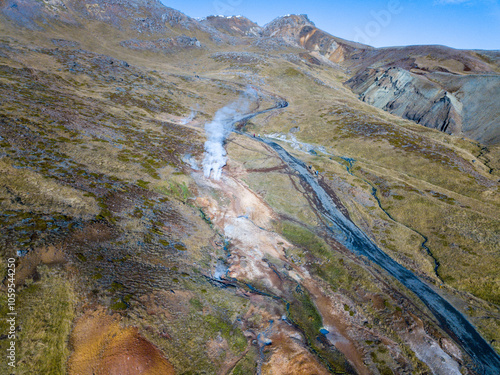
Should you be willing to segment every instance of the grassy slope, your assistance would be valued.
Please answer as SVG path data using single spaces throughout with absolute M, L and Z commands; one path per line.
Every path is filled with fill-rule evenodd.
M 301 141 L 325 146 L 332 155 L 355 159 L 353 177 L 339 169 L 339 163 L 345 165 L 341 159 L 323 155 L 313 156 L 297 152 L 300 158 L 307 160 L 331 179 L 340 182 L 338 188 L 350 186 L 349 191 L 337 190 L 356 222 L 376 240 L 394 258 L 452 293 L 458 293 L 460 299 L 467 302 L 462 307 L 490 340 L 498 337 L 499 321 L 491 318 L 498 315 L 499 293 L 498 254 L 500 217 L 498 213 L 499 198 L 495 174 L 488 174 L 491 163 L 485 165 L 481 156 L 481 145 L 473 141 L 445 135 L 400 119 L 360 102 L 341 85 L 342 71 L 299 65 L 272 59 L 270 64 L 253 68 L 275 92 L 287 98 L 291 105 L 282 115 L 252 120 L 252 132 L 268 133 L 277 132 L 287 133 L 292 127 L 300 126 L 300 132 L 294 135 Z M 424 237 L 425 235 L 432 258 L 421 248 Z M 376 188 L 383 212 L 371 194 L 372 188 Z M 290 212 L 287 203 L 269 201 Z M 440 263 L 436 276 L 432 257 Z M 285 196 L 283 189 L 278 189 L 275 194 Z M 248 74 L 249 67 L 244 68 L 238 70 Z M 351 196 L 353 190 L 360 196 Z M 263 186 L 265 180 L 256 184 Z
M 487 173 L 488 169 L 478 158 L 481 146 L 477 143 L 445 135 L 396 118 L 361 103 L 338 83 L 335 73 L 326 71 L 316 73 L 324 82 L 333 86 L 333 90 L 319 85 L 302 74 L 291 71 L 289 66 L 271 70 L 269 81 L 284 93 L 291 104 L 286 114 L 262 123 L 261 132 L 288 131 L 295 122 L 301 129 L 296 138 L 305 142 L 324 145 L 334 155 L 355 159 L 353 174 L 357 177 L 339 175 L 337 161 L 325 156 L 314 157 L 299 155 L 328 176 L 346 181 L 355 189 L 361 189 L 368 193 L 375 187 L 382 207 L 396 222 L 379 209 L 373 209 L 364 202 L 356 203 L 356 198 L 339 191 L 346 205 L 350 207 L 358 224 L 373 235 L 379 244 L 399 261 L 420 273 L 426 274 L 441 284 L 459 291 L 462 298 L 469 302 L 468 311 L 472 311 L 473 320 L 490 340 L 498 336 L 499 320 L 482 318 L 497 316 L 499 300 L 498 255 L 500 218 L 498 214 L 499 194 L 495 176 Z M 439 263 L 438 276 L 443 282 L 436 280 L 432 264 L 419 245 L 423 239 L 420 233 L 428 238 L 428 247 Z
M 87 249 L 80 241 L 70 255 L 88 280 L 83 289 L 94 290 L 96 300 L 118 309 L 130 306 L 140 309 L 142 299 L 154 294 L 154 288 L 140 293 L 139 273 L 127 278 L 119 275 L 142 263 L 151 277 L 159 264 L 167 268 L 167 279 L 154 279 L 165 288 L 177 288 L 180 284 L 191 293 L 183 297 L 191 303 L 186 315 L 166 322 L 150 316 L 152 327 L 164 324 L 176 341 L 172 344 L 145 330 L 145 335 L 166 352 L 169 359 L 178 369 L 211 368 L 219 359 L 209 359 L 199 349 L 208 338 L 198 333 L 220 332 L 238 355 L 243 347 L 236 334 L 233 341 L 231 320 L 219 317 L 244 313 L 247 306 L 237 297 L 210 286 L 196 276 L 200 269 L 211 266 L 202 248 L 211 246 L 208 240 L 214 233 L 196 216 L 196 209 L 183 206 L 175 199 L 186 200 L 186 196 L 172 186 L 190 185 L 190 178 L 175 168 L 181 164 L 176 156 L 185 152 L 200 153 L 203 137 L 197 132 L 171 127 L 166 131 L 157 112 L 168 112 L 170 116 L 188 116 L 191 107 L 199 105 L 202 119 L 211 117 L 215 110 L 236 97 L 236 90 L 252 82 L 287 98 L 291 105 L 282 115 L 254 119 L 257 132 L 286 132 L 294 126 L 300 126 L 299 140 L 323 145 L 334 155 L 356 159 L 352 177 L 339 158 L 298 153 L 331 180 L 352 218 L 398 261 L 441 284 L 455 297 L 488 339 L 499 337 L 498 320 L 482 318 L 498 314 L 498 255 L 493 251 L 498 244 L 498 195 L 494 181 L 477 158 L 481 148 L 469 141 L 450 137 L 396 118 L 359 102 L 341 83 L 346 77 L 342 70 L 294 64 L 272 57 L 264 63 L 240 64 L 214 60 L 206 50 L 167 56 L 148 52 L 136 53 L 117 46 L 126 37 L 101 23 L 91 23 L 88 28 L 107 37 L 79 39 L 82 31 L 60 26 L 51 31 L 54 37 L 79 40 L 82 48 L 126 60 L 133 69 L 112 70 L 96 63 L 96 55 L 63 48 L 56 52 L 45 35 L 3 29 L 1 34 L 16 38 L 20 43 L 4 37 L 15 51 L 0 59 L 0 63 L 11 68 L 0 77 L 6 93 L 23 93 L 2 112 L 12 128 L 26 126 L 34 134 L 28 154 L 20 151 L 27 143 L 3 144 L 4 164 L 32 168 L 38 179 L 50 177 L 50 182 L 78 189 L 93 201 L 75 212 L 55 203 L 39 209 L 38 222 L 20 224 L 28 212 L 7 193 L 0 204 L 13 211 L 3 217 L 4 223 L 14 234 L 6 252 L 10 255 L 30 244 L 32 232 L 75 222 L 81 229 L 89 225 L 89 214 L 111 223 L 118 219 L 118 227 L 109 239 L 98 239 Z M 255 191 L 264 190 L 266 199 L 276 210 L 313 228 L 318 222 L 304 200 L 289 202 L 280 199 L 290 188 L 288 180 L 281 176 L 269 185 L 269 173 L 248 175 L 246 181 Z M 333 266 L 321 276 L 334 287 L 350 288 L 358 279 L 369 280 L 362 270 L 348 271 Z M 170 221 L 159 214 L 165 209 L 198 229 L 198 237 L 175 236 L 175 228 L 167 230 L 159 228 Z M 134 192 L 133 204 L 122 211 L 115 207 L 117 192 Z M 422 238 L 415 230 L 429 238 L 428 247 L 440 264 L 437 277 L 433 272 L 433 262 L 420 246 Z M 237 156 L 246 168 L 263 168 L 253 154 Z M 63 343 L 68 331 L 52 332 L 47 324 L 41 330 L 53 340 Z M 139 237 L 148 249 L 144 258 L 136 258 L 137 251 L 126 243 L 138 244 Z M 64 115 L 55 122 L 43 112 L 43 107 L 56 108 Z M 182 261 L 175 252 L 173 244 L 189 247 L 189 256 Z M 384 213 L 370 193 L 376 186 L 382 207 L 395 221 Z M 226 81 L 197 81 L 191 77 L 195 74 Z M 133 313 L 129 324 L 149 326 L 142 321 Z M 84 71 L 74 73 L 69 70 L 75 60 Z M 187 332 L 184 327 L 186 318 L 198 329 Z M 15 173 L 11 182 L 3 184 L 16 193 Z M 19 296 L 33 296 L 29 285 Z M 36 288 L 52 285 L 46 277 Z M 40 46 L 46 50 L 23 48 L 25 44 Z M 72 306 L 68 306 L 64 316 L 73 316 Z M 60 358 L 54 360 L 52 369 L 60 368 Z M 173 300 L 165 303 L 170 308 L 181 302 Z M 231 51 L 248 48 L 234 46 L 225 48 Z M 26 101 L 32 104 L 29 114 L 25 111 Z M 218 256 L 223 256 L 222 249 L 213 249 Z M 100 267 L 104 256 L 108 261 L 105 267 Z M 338 274 L 340 278 L 328 279 L 330 274 Z M 110 75 L 125 81 L 108 80 Z M 47 164 L 35 165 L 45 157 Z M 196 359 L 187 366 L 185 358 Z M 230 157 L 236 150 L 229 145 Z M 84 176 L 75 179 L 60 176 Z
M 24 302 L 19 308 L 21 329 L 18 373 L 64 373 L 68 349 L 69 322 L 82 308 L 81 302 L 89 299 L 118 311 L 139 309 L 155 290 L 186 289 L 196 291 L 189 295 L 193 308 L 166 323 L 161 319 L 153 322 L 174 337 L 177 343 L 157 339 L 159 335 L 144 330 L 143 334 L 165 351 L 173 364 L 182 372 L 204 367 L 209 371 L 226 356 L 214 359 L 205 354 L 205 342 L 220 332 L 229 345 L 228 355 L 243 352 L 247 341 L 229 317 L 245 313 L 247 306 L 234 295 L 213 287 L 198 274 L 212 266 L 207 249 L 222 256 L 222 249 L 213 249 L 209 239 L 216 235 L 200 217 L 197 208 L 184 206 L 191 181 L 178 167 L 183 153 L 200 153 L 202 139 L 196 132 L 169 125 L 168 120 L 189 115 L 190 107 L 199 106 L 202 118 L 211 115 L 221 104 L 236 97 L 240 86 L 212 81 L 200 84 L 177 74 L 178 70 L 162 63 L 155 73 L 151 68 L 132 66 L 112 68 L 98 55 L 82 50 L 55 48 L 44 36 L 20 33 L 14 39 L 3 37 L 10 49 L 9 57 L 2 57 L 2 95 L 10 101 L 2 110 L 2 169 L 9 177 L 1 182 L 2 226 L 10 234 L 2 238 L 2 259 L 30 246 L 34 251 L 47 242 L 65 247 L 69 263 L 78 267 L 78 310 L 65 288 L 71 288 L 71 279 L 66 281 L 71 269 L 58 269 L 55 275 L 38 267 L 42 280 L 31 282 L 36 265 L 46 261 L 37 259 L 28 267 L 27 284 L 18 288 L 18 298 Z M 85 49 L 103 52 L 107 49 L 89 38 Z M 77 37 L 73 29 L 61 29 L 52 36 Z M 148 320 L 134 320 L 133 316 L 128 323 L 144 327 Z M 186 318 L 192 322 L 192 332 L 185 332 Z M 26 361 L 30 353 L 36 356 L 33 361 Z M 156 116 L 167 112 L 167 118 Z M 2 351 L 7 342 L 1 341 Z M 36 347 L 45 343 L 44 350 Z

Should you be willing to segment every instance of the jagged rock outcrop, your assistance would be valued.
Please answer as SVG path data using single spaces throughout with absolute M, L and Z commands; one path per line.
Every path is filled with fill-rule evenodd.
M 372 47 L 352 42 L 339 38 L 333 36 L 317 28 L 313 22 L 305 14 L 300 15 L 289 15 L 275 19 L 264 27 L 263 31 L 263 35 L 269 37 L 281 37 L 292 45 L 304 48 L 311 52 L 317 53 L 333 62 L 337 63 L 341 62 L 360 49 L 371 49 Z
M 166 39 L 162 38 L 154 41 L 148 40 L 140 40 L 134 39 L 121 42 L 120 45 L 131 49 L 140 50 L 148 50 L 156 52 L 162 51 L 165 52 L 174 52 L 183 49 L 197 48 L 201 48 L 201 43 L 197 39 L 193 37 L 189 37 L 185 35 L 181 35 L 173 38 L 168 38 Z
M 350 61 L 345 62 L 348 67 L 354 72 L 359 72 L 370 67 L 398 67 L 419 74 L 424 75 L 431 72 L 440 72 L 456 74 L 470 74 L 474 73 L 481 74 L 494 72 L 494 66 L 490 63 L 494 60 L 490 58 L 481 51 L 475 51 L 459 50 L 444 46 L 437 45 L 421 46 L 412 46 L 394 47 L 367 49 L 359 49 Z
M 105 22 L 119 29 L 130 29 L 138 33 L 155 34 L 171 34 L 170 26 L 189 30 L 216 31 L 211 30 L 194 19 L 174 9 L 165 6 L 157 0 L 114 0 L 110 1 L 98 0 L 81 1 L 77 0 L 49 0 L 41 2 L 30 0 L 9 0 L 4 3 L 0 3 L 0 12 L 7 18 L 18 26 L 38 30 L 42 30 L 49 27 L 49 21 L 56 21 L 81 25 L 90 20 Z
M 500 142 L 500 127 L 498 123 L 499 114 L 493 98 L 498 98 L 500 89 L 498 55 L 495 51 L 472 51 L 458 50 L 443 46 L 419 46 L 376 48 L 348 41 L 332 36 L 317 28 L 313 22 L 305 15 L 289 15 L 276 19 L 265 26 L 262 33 L 264 37 L 281 38 L 290 45 L 304 48 L 313 56 L 324 62 L 328 60 L 342 65 L 354 76 L 345 83 L 364 101 L 394 114 L 426 126 L 440 130 L 450 134 L 462 134 L 488 144 Z M 440 76 L 430 76 L 439 72 Z
M 500 140 L 500 110 L 496 102 L 500 96 L 500 76 L 495 74 L 485 75 L 458 75 L 440 72 L 435 72 L 428 75 L 414 74 L 400 67 L 366 69 L 346 82 L 346 85 L 359 95 L 360 99 L 376 107 L 431 128 L 437 129 L 450 134 L 463 135 L 479 141 L 485 144 L 497 144 Z
M 391 68 L 387 69 L 369 69 L 347 81 L 346 85 L 359 95 L 360 99 L 376 107 L 410 120 L 414 121 L 450 134 L 458 134 L 461 130 L 462 116 L 462 105 L 454 96 L 434 83 L 413 74 L 401 68 Z
M 212 27 L 216 29 L 221 32 L 234 36 L 259 36 L 262 32 L 262 28 L 257 24 L 245 17 L 241 16 L 231 16 L 227 17 L 223 16 L 210 16 L 200 21 L 203 24 Z
M 36 30 L 40 31 L 44 29 L 43 25 L 48 25 L 53 21 L 58 21 L 69 24 L 78 25 L 78 23 L 62 0 L 50 0 L 45 2 L 41 2 L 29 0 L 8 0 L 0 2 L 0 14 L 12 21 L 18 26 L 32 30 Z
M 495 74 L 471 75 L 458 76 L 440 73 L 434 73 L 428 77 L 440 83 L 444 89 L 453 92 L 455 97 L 461 102 L 463 107 L 462 114 L 462 133 L 468 137 L 487 145 L 492 145 L 500 143 L 500 107 L 497 102 L 500 97 L 500 75 Z

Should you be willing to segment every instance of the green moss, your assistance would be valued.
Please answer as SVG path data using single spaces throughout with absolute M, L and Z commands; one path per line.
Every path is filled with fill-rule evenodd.
M 215 337 L 218 333 L 227 340 L 232 351 L 241 352 L 245 349 L 247 345 L 247 341 L 242 331 L 238 328 L 233 326 L 230 321 L 222 316 L 218 315 L 213 315 L 209 314 L 202 317 L 205 323 L 205 327 L 208 332 L 212 332 L 211 336 Z
M 170 182 L 168 187 L 163 186 L 157 187 L 157 190 L 162 193 L 173 197 L 185 203 L 187 202 L 188 198 L 193 197 L 188 187 L 184 182 L 180 183 L 176 182 Z
M 255 374 L 257 370 L 257 362 L 258 354 L 256 349 L 253 346 L 246 355 L 236 365 L 230 375 L 242 375 Z
M 498 280 L 491 278 L 487 278 L 468 280 L 470 285 L 469 287 L 473 294 L 485 300 L 500 306 L 500 289 Z M 447 276 L 445 282 L 450 283 L 455 281 L 452 276 Z
M 193 298 L 188 302 L 197 310 L 201 310 L 203 309 L 203 305 L 201 301 L 199 299 Z
M 378 369 L 381 375 L 394 375 L 393 371 L 388 367 L 382 366 L 380 367 L 378 367 Z
M 142 179 L 138 179 L 140 180 L 137 180 L 136 184 L 140 187 L 145 188 L 143 189 L 148 189 L 148 184 L 149 186 L 150 182 L 144 181 Z
M 79 261 L 80 260 L 82 262 L 86 262 L 87 260 L 87 258 L 81 253 L 77 253 L 76 255 Z
M 109 290 L 111 293 L 115 293 L 116 292 L 124 289 L 124 285 L 118 282 L 114 281 L 113 281 L 109 289 Z
M 182 244 L 176 244 L 175 243 L 174 248 L 180 251 L 185 251 L 188 249 Z
M 283 74 L 284 76 L 292 78 L 298 78 L 305 77 L 305 75 L 301 72 L 294 68 L 290 67 L 283 72 Z
M 112 300 L 110 307 L 111 309 L 119 311 L 121 310 L 125 310 L 130 306 L 124 300 L 123 298 L 119 298 Z
M 96 220 L 105 220 L 110 223 L 112 224 L 116 223 L 117 219 L 117 218 L 113 216 L 113 215 L 109 209 L 105 208 L 106 209 L 102 209 L 98 215 L 96 216 Z
M 136 218 L 141 218 L 143 217 L 143 213 L 141 209 L 138 207 L 136 207 L 133 212 L 131 216 L 135 217 Z
M 282 232 L 285 237 L 290 241 L 296 245 L 310 251 L 314 255 L 318 257 L 323 257 L 329 255 L 328 249 L 326 244 L 312 232 L 300 226 L 293 224 L 289 222 L 284 222 L 282 226 Z
M 204 221 L 210 225 L 212 224 L 211 220 L 210 219 L 200 207 L 199 210 L 199 211 L 201 215 L 201 217 Z
M 289 307 L 290 318 L 303 329 L 309 339 L 313 342 L 323 325 L 321 317 L 310 297 L 308 292 L 299 286 L 298 286 L 293 294 L 294 300 Z
M 428 190 L 425 191 L 434 197 L 448 204 L 452 205 L 456 204 L 456 200 L 438 192 Z

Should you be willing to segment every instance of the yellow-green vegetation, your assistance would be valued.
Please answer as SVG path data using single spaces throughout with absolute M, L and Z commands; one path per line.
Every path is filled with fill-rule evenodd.
M 4 157 L 0 159 L 0 172 L 3 176 L 2 182 L 3 188 L 0 192 L 0 199 L 4 210 L 13 210 L 23 212 L 27 210 L 24 206 L 29 205 L 29 211 L 43 212 L 47 210 L 54 211 L 58 211 L 63 214 L 78 215 L 89 217 L 96 214 L 97 208 L 93 199 L 85 196 L 81 191 L 59 184 L 56 180 L 42 176 L 42 174 L 34 172 L 28 169 L 15 169 L 9 159 Z
M 314 234 L 308 230 L 296 225 L 294 225 L 288 222 L 284 222 L 282 225 L 282 232 L 285 237 L 293 243 L 308 250 L 313 256 L 320 258 L 327 258 L 329 255 L 329 251 L 326 244 Z
M 176 176 L 172 176 L 171 182 L 168 183 L 168 186 L 165 186 L 165 184 L 161 184 L 156 186 L 156 190 L 160 192 L 173 197 L 179 200 L 184 203 L 186 203 L 188 199 L 193 195 L 189 190 L 189 189 L 185 182 L 187 179 L 181 182 L 177 182 Z
M 306 228 L 293 223 L 285 221 L 281 225 L 280 229 L 284 237 L 297 246 L 288 250 L 286 254 L 294 263 L 303 264 L 307 262 L 311 263 L 311 269 L 314 270 L 314 274 L 326 282 L 333 292 L 341 288 L 345 291 L 350 291 L 361 285 L 368 291 L 377 293 L 381 291 L 364 269 L 350 260 L 346 259 L 336 251 L 335 251 L 321 238 L 310 230 Z
M 318 220 L 306 197 L 299 194 L 304 191 L 301 187 L 299 179 L 288 171 L 280 160 L 275 156 L 271 154 L 260 144 L 256 142 L 248 142 L 247 137 L 233 136 L 227 148 L 231 156 L 232 162 L 236 162 L 244 167 L 248 174 L 242 178 L 252 190 L 256 192 L 264 198 L 264 200 L 280 214 L 292 217 L 310 225 L 318 225 Z M 295 199 L 288 199 L 293 195 Z
M 241 356 L 247 348 L 248 344 L 237 319 L 245 314 L 248 308 L 248 304 L 246 300 L 230 291 L 223 293 L 217 288 L 203 281 L 199 278 L 191 279 L 185 278 L 180 281 L 182 290 L 176 289 L 178 293 L 164 292 L 160 294 L 162 300 L 157 300 L 157 307 L 169 315 L 169 319 L 165 320 L 160 316 L 145 315 L 142 320 L 136 321 L 132 317 L 132 322 L 140 325 L 151 324 L 162 328 L 167 335 L 168 339 L 153 335 L 145 329 L 144 335 L 167 354 L 169 360 L 180 373 L 196 373 L 202 368 L 209 373 L 213 373 L 217 367 L 223 364 L 225 360 L 233 356 Z M 247 368 L 253 365 L 247 361 L 254 357 L 247 353 L 248 358 L 242 362 L 240 368 Z M 182 289 L 190 289 L 190 292 L 183 292 Z M 190 357 L 190 362 L 184 359 Z
M 293 294 L 294 300 L 289 306 L 288 311 L 290 320 L 301 327 L 305 336 L 309 346 L 318 353 L 328 366 L 332 372 L 342 372 L 352 370 L 341 353 L 336 350 L 326 350 L 316 339 L 323 325 L 321 317 L 308 292 L 298 285 Z
M 16 374 L 32 374 L 36 373 L 53 374 L 66 374 L 66 362 L 70 352 L 69 343 L 68 343 L 72 322 L 75 316 L 75 308 L 76 296 L 71 281 L 65 272 L 56 267 L 39 266 L 38 271 L 40 279 L 36 281 L 30 279 L 24 287 L 17 288 L 16 315 Z M 7 316 L 5 293 L 2 293 L 2 317 Z M 11 369 L 6 366 L 6 360 L 0 364 L 2 373 L 10 373 Z M 2 318 L 0 328 L 2 332 L 6 332 L 7 320 Z M 7 340 L 0 340 L 0 347 L 2 351 L 6 350 Z
M 255 373 L 257 369 L 257 363 L 258 353 L 256 348 L 252 347 L 249 351 L 237 364 L 232 371 L 230 375 L 243 375 Z
M 491 147 L 486 154 L 488 159 L 481 157 L 484 152 L 478 143 L 447 135 L 395 117 L 358 101 L 353 94 L 339 85 L 330 74 L 318 68 L 313 74 L 336 90 L 320 85 L 308 78 L 293 76 L 280 80 L 278 70 L 270 72 L 268 80 L 290 102 L 290 106 L 282 115 L 269 118 L 258 117 L 253 120 L 255 131 L 263 133 L 280 132 L 286 134 L 292 123 L 300 126 L 300 132 L 293 134 L 299 141 L 325 146 L 331 157 L 320 154 L 314 157 L 305 153 L 292 150 L 289 144 L 281 144 L 307 163 L 312 165 L 336 185 L 336 192 L 358 226 L 371 233 L 376 242 L 397 261 L 438 284 L 442 281 L 467 301 L 469 292 L 487 303 L 480 308 L 471 303 L 465 313 L 472 317 L 474 309 L 483 316 L 495 317 L 498 313 L 498 297 L 496 292 L 499 288 L 497 240 L 495 236 L 500 227 L 498 184 L 494 175 L 488 173 L 494 162 L 498 147 Z M 339 171 L 339 162 L 346 166 L 338 157 L 346 157 L 354 160 L 351 177 Z M 497 325 L 485 325 L 473 318 L 480 328 L 488 326 L 482 332 L 490 340 L 498 336 Z M 376 189 L 381 208 L 371 194 L 372 187 Z M 434 273 L 433 257 L 439 263 L 438 274 Z M 421 246 L 426 237 L 430 255 Z M 283 63 L 283 71 L 289 69 Z

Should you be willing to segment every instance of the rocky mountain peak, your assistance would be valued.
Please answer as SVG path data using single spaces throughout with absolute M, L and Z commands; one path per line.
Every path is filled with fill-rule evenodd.
M 46 0 L 42 2 L 34 0 L 8 0 L 0 4 L 0 13 L 18 26 L 33 29 L 45 29 L 44 24 L 49 24 L 52 20 L 56 20 L 72 24 L 84 24 L 89 20 L 103 21 L 120 29 L 127 28 L 131 23 L 131 28 L 141 33 L 168 33 L 168 28 L 164 27 L 167 22 L 171 26 L 179 26 L 186 29 L 197 28 L 199 25 L 197 21 L 179 11 L 165 6 L 157 0 L 113 0 L 109 1 L 99 0 Z
M 264 26 L 263 32 L 265 36 L 294 36 L 299 33 L 304 26 L 315 27 L 315 24 L 309 20 L 308 16 L 304 14 L 299 15 L 288 15 L 276 18 L 272 21 Z
M 214 28 L 224 33 L 235 36 L 256 36 L 261 35 L 262 29 L 259 25 L 247 18 L 242 16 L 210 16 L 201 21 L 201 23 Z
M 315 26 L 315 24 L 310 20 L 306 14 L 294 15 L 296 14 L 291 14 L 279 17 L 278 17 L 269 23 L 264 26 L 267 28 L 279 28 L 287 25 L 298 26 L 302 26 L 306 25 Z

